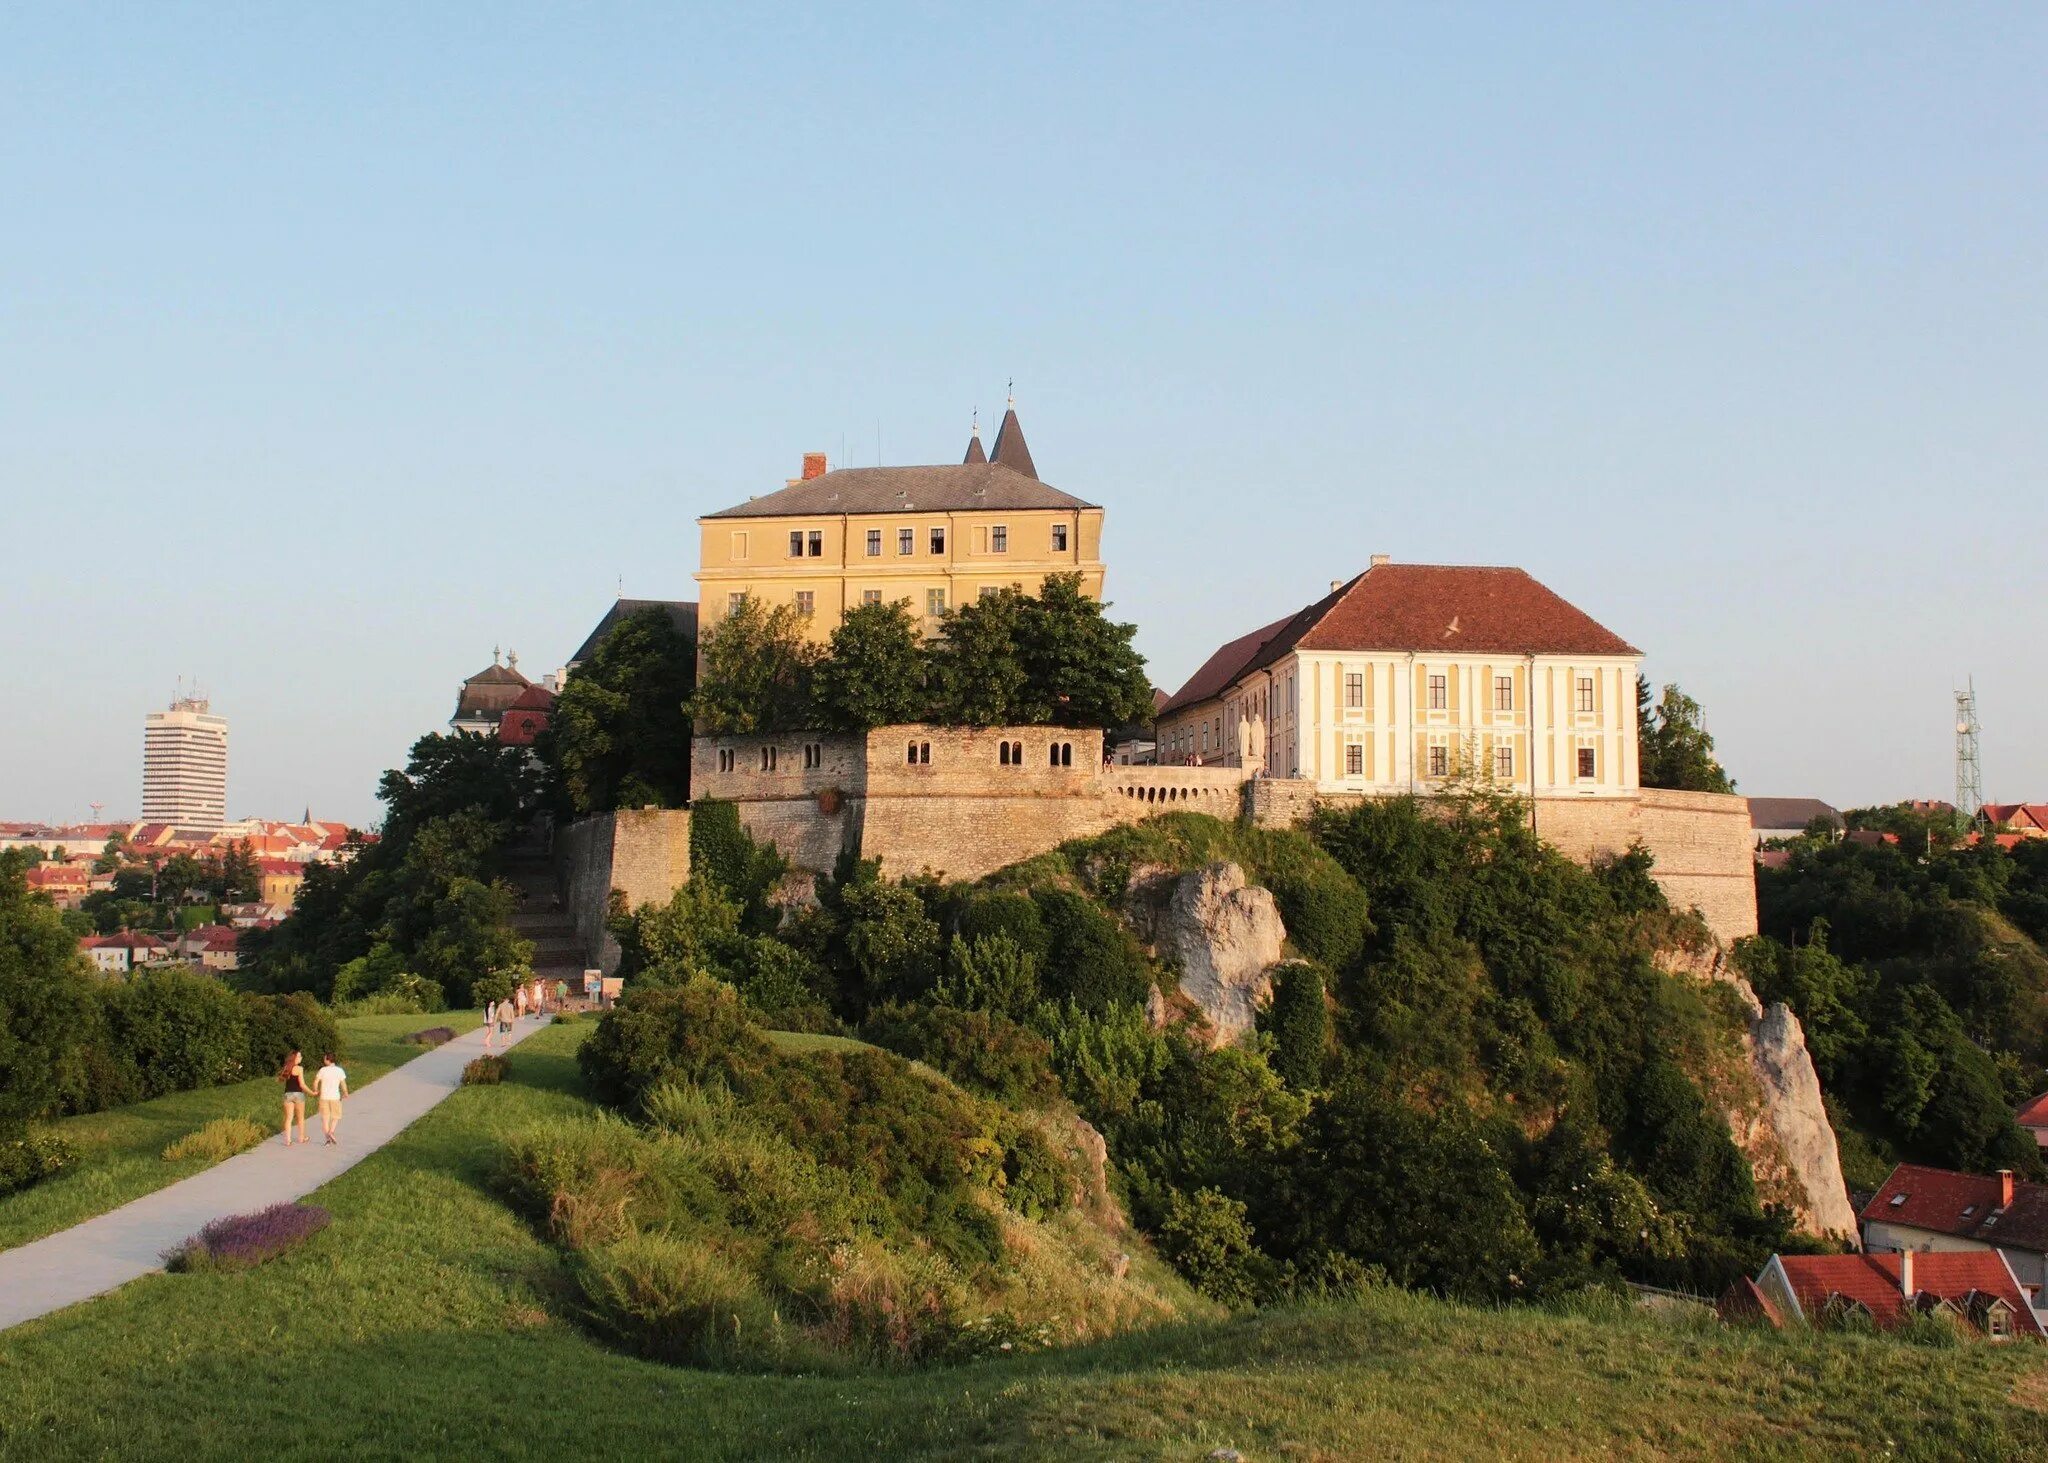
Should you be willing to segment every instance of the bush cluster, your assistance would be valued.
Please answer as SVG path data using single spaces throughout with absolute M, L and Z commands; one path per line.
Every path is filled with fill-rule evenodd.
M 72 1145 L 54 1133 L 30 1132 L 10 1138 L 0 1136 L 0 1198 L 18 1192 L 59 1174 L 76 1162 L 77 1154 Z
M 591 1085 L 636 1121 L 607 1117 L 544 1128 L 515 1143 L 506 1179 L 516 1203 L 577 1254 L 576 1274 L 597 1325 L 624 1344 L 657 1359 L 703 1365 L 812 1369 L 964 1358 L 998 1346 L 1081 1339 L 1168 1314 L 1168 1305 L 1116 1265 L 1107 1237 L 1073 1212 L 1080 1185 L 1055 1119 L 1028 1119 L 969 1095 L 891 1053 L 853 1046 L 780 1051 L 749 1021 L 731 989 L 701 977 L 674 988 L 636 991 L 600 1020 L 578 1056 Z
M 162 1151 L 164 1161 L 175 1162 L 198 1158 L 214 1164 L 259 1145 L 268 1137 L 266 1130 L 246 1118 L 230 1117 L 211 1120 L 198 1129 L 174 1141 Z
M 503 1082 L 508 1071 L 509 1064 L 506 1057 L 494 1054 L 487 1054 L 473 1059 L 464 1066 L 461 1076 L 461 1085 L 497 1085 Z
M 413 1032 L 404 1037 L 406 1042 L 426 1048 L 433 1049 L 454 1039 L 457 1034 L 453 1028 L 446 1026 L 437 1026 Z

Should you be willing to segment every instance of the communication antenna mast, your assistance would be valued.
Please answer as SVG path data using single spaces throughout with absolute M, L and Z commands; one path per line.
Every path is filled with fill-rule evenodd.
M 1973 679 L 1966 681 L 1966 689 L 1955 692 L 1956 714 L 1956 736 L 1955 803 L 1957 818 L 1964 824 L 1973 823 L 1983 803 L 1979 754 L 1980 726 L 1976 712 Z

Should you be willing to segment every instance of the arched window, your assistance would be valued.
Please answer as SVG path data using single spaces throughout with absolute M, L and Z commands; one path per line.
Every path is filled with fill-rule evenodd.
M 916 742 L 909 742 L 907 746 L 907 764 L 916 765 L 918 761 L 918 746 Z
M 1010 742 L 1004 741 L 999 744 L 999 764 L 1003 766 L 1010 766 Z

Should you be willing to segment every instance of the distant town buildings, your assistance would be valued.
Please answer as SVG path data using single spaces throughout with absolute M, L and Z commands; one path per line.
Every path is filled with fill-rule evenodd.
M 225 718 L 211 713 L 207 699 L 181 696 L 166 710 L 149 713 L 145 721 L 142 811 L 143 819 L 196 830 L 218 829 L 225 823 L 228 761 L 228 724 Z
M 805 454 L 801 476 L 784 487 L 700 519 L 700 601 L 707 618 L 723 617 L 748 596 L 769 606 L 792 605 L 807 619 L 813 640 L 826 641 L 850 608 L 865 603 L 906 602 L 914 622 L 932 635 L 946 611 L 964 601 L 1010 588 L 1032 594 L 1054 573 L 1079 573 L 1083 592 L 1100 598 L 1105 570 L 1100 554 L 1104 510 L 1040 481 L 1013 407 L 1003 418 L 992 457 L 984 453 L 977 429 L 961 464 L 829 469 L 824 453 Z

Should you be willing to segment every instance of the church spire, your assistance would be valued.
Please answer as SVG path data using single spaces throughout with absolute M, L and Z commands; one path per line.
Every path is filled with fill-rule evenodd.
M 985 464 L 989 460 L 979 437 L 978 409 L 974 414 L 972 420 L 970 442 L 963 459 L 963 465 Z
M 1038 477 L 1030 452 L 1024 438 L 1015 408 L 1013 394 L 1009 397 L 1005 414 L 998 431 L 991 460 L 994 464 L 1007 467 L 1033 479 Z

